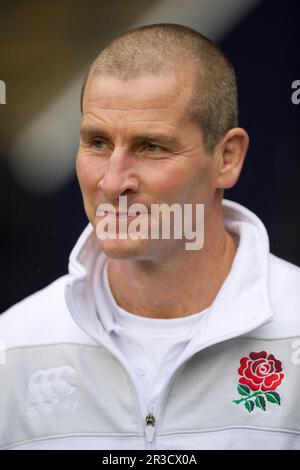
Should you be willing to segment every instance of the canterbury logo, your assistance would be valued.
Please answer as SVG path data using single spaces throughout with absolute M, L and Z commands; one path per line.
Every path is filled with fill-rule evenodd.
M 27 411 L 30 413 L 51 412 L 57 409 L 64 411 L 71 411 L 77 406 L 76 370 L 69 366 L 63 366 L 58 368 L 43 369 L 35 371 L 30 377 L 28 385 L 28 392 Z

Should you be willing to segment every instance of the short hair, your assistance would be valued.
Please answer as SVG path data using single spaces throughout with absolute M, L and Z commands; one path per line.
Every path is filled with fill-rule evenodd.
M 159 75 L 166 74 L 171 71 L 191 70 L 194 76 L 193 86 L 187 91 L 190 95 L 189 110 L 190 118 L 199 125 L 203 135 L 204 146 L 211 153 L 220 139 L 229 129 L 238 126 L 238 102 L 236 80 L 234 69 L 222 49 L 209 39 L 193 29 L 182 25 L 169 23 L 160 23 L 135 28 L 124 33 L 115 39 L 104 48 L 93 62 L 83 83 L 81 94 L 81 112 L 85 87 L 90 76 L 96 74 L 117 78 L 124 81 L 136 78 L 145 74 Z

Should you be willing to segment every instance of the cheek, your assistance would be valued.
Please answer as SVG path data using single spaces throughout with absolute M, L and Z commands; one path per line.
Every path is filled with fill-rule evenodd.
M 83 200 L 84 208 L 89 221 L 93 224 L 94 219 L 95 215 L 95 209 L 93 203 L 94 195 L 97 191 L 98 175 L 98 171 L 95 164 L 93 163 L 91 158 L 89 158 L 85 155 L 78 153 L 76 160 L 76 171 L 78 180 L 80 187 Z
M 152 182 L 153 189 L 162 200 L 172 203 L 175 202 L 189 202 L 198 199 L 205 199 L 205 195 L 209 190 L 209 170 L 205 167 L 200 167 L 200 165 L 178 164 L 174 165 L 173 161 L 172 164 L 160 168 L 160 171 L 148 171 L 147 174 L 148 181 Z
M 153 165 L 153 168 L 149 167 L 139 174 L 143 174 L 143 186 L 146 192 L 150 192 L 157 201 L 170 203 L 174 202 L 176 196 L 179 200 L 180 196 L 182 183 L 182 173 L 178 167 L 169 164 L 165 162 L 163 164 L 159 164 Z
M 97 160 L 82 154 L 78 153 L 76 161 L 76 171 L 80 186 L 83 191 L 89 191 L 95 188 L 100 177 L 99 166 L 96 161 Z
M 164 162 L 164 164 L 155 165 L 153 168 L 147 168 L 147 171 L 143 170 L 143 183 L 142 187 L 144 188 L 145 192 L 151 194 L 154 202 L 171 204 L 182 201 L 185 189 L 186 179 L 183 169 L 176 165 Z

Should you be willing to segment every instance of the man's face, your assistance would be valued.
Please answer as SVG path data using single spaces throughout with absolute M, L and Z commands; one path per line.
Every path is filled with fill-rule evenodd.
M 214 178 L 214 158 L 205 151 L 201 132 L 198 126 L 189 119 L 188 108 L 188 98 L 185 91 L 192 83 L 187 74 L 157 76 L 147 75 L 126 81 L 95 75 L 89 79 L 84 97 L 80 144 L 76 164 L 78 178 L 88 219 L 95 228 L 102 216 L 96 215 L 96 208 L 103 203 L 111 203 L 118 212 L 120 195 L 127 196 L 127 205 L 138 203 L 144 204 L 150 212 L 146 216 L 151 227 L 151 204 L 191 204 L 200 203 L 205 204 L 205 213 L 212 205 L 215 193 Z M 158 258 L 167 253 L 171 254 L 183 246 L 183 241 L 172 238 L 168 240 L 139 239 L 134 239 L 98 240 L 103 250 L 109 257 L 129 259 L 149 259 Z

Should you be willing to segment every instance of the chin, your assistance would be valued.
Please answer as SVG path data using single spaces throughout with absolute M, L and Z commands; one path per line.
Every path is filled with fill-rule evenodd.
M 149 244 L 149 239 L 143 239 L 141 238 L 136 240 L 126 239 L 108 239 L 100 240 L 99 238 L 99 243 L 102 250 L 108 257 L 119 259 L 145 259 Z

